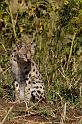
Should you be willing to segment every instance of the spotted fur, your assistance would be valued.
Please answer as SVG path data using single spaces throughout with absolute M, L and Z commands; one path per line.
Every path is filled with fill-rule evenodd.
M 30 45 L 26 45 L 26 44 L 22 42 L 21 41 L 13 51 L 11 57 L 11 65 L 14 79 L 15 91 L 16 100 L 21 100 L 30 101 L 32 99 L 36 101 L 36 100 L 40 100 L 39 99 L 44 97 L 44 84 L 42 80 L 42 77 L 37 66 L 37 65 L 33 59 L 33 57 L 32 57 L 34 53 L 34 44 L 31 43 Z

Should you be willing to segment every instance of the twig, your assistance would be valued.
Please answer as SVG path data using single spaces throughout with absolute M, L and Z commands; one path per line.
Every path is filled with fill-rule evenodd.
M 63 113 L 62 112 L 61 117 L 60 124 L 64 124 L 66 117 L 66 104 L 65 102 Z
M 3 75 L 11 68 L 9 67 L 4 71 L 2 73 Z
M 39 102 L 42 101 L 43 98 L 40 99 L 38 102 L 33 105 L 31 107 L 29 107 L 27 111 L 28 111 L 37 105 Z M 16 104 L 17 102 L 9 102 L 9 103 L 13 103 L 13 106 L 14 106 L 14 104 Z M 19 103 L 24 103 L 24 101 Z M 25 102 L 26 103 L 26 102 Z
M 71 58 L 73 48 L 74 42 L 74 41 L 76 37 L 77 32 L 76 31 L 73 37 L 71 46 L 69 56 L 67 64 L 67 68 L 68 70 L 68 66 Z
M 7 51 L 7 49 L 6 49 L 4 44 L 2 42 L 1 44 L 4 49 L 6 53 Z
M 9 6 L 10 13 L 12 24 L 14 35 L 15 39 L 16 37 L 16 31 L 15 30 L 16 20 L 13 19 L 13 16 L 12 11 L 10 5 Z
M 34 107 L 41 101 L 42 101 L 43 98 L 42 97 L 39 101 L 32 106 L 28 108 L 28 110 L 32 109 Z
M 69 82 L 68 76 L 67 78 L 64 72 L 63 74 L 59 68 L 58 70 L 64 79 L 68 82 Z
M 63 113 L 63 119 L 65 122 L 66 114 L 66 104 L 65 102 Z
M 73 117 L 77 119 L 82 118 L 82 116 L 76 116 L 78 117 L 75 116 Z
M 48 85 L 48 91 L 49 89 L 50 83 L 48 73 L 47 63 L 48 61 L 48 57 L 46 57 L 45 65 L 44 69 L 45 67 L 45 74 L 47 79 Z
M 10 107 L 10 108 L 6 115 L 3 119 L 1 123 L 0 124 L 3 124 L 12 110 L 14 106 Z
M 17 20 L 18 14 L 17 12 L 16 19 L 14 21 L 13 17 L 13 13 L 10 5 L 8 1 L 9 0 L 6 0 L 6 2 L 9 8 L 10 14 L 12 25 L 14 36 L 16 39 L 17 37 L 16 36 L 16 32 L 15 28 Z

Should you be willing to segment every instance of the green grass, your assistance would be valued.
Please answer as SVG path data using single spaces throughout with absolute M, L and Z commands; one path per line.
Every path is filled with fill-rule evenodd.
M 70 106 L 78 106 L 79 109 L 82 108 L 81 100 L 82 96 L 82 42 L 82 1 L 80 0 L 65 0 L 63 3 L 63 0 L 57 0 L 59 1 L 53 0 L 31 0 L 27 1 L 19 0 L 18 4 L 17 2 L 13 3 L 14 1 L 3 0 L 1 1 L 0 2 L 0 23 L 4 22 L 4 26 L 0 26 L 0 81 L 0 96 L 3 97 L 4 95 L 4 89 L 3 89 L 5 85 L 11 85 L 13 81 L 12 80 L 10 68 L 10 56 L 12 48 L 16 45 L 16 40 L 20 38 L 21 37 L 24 39 L 28 36 L 32 38 L 36 42 L 37 46 L 36 51 L 34 58 L 36 62 L 39 66 L 46 88 L 46 96 L 48 100 L 48 101 L 52 101 L 53 103 L 57 102 L 63 104 L 63 107 L 66 102 L 70 104 Z M 47 113 L 46 111 L 43 113 Z

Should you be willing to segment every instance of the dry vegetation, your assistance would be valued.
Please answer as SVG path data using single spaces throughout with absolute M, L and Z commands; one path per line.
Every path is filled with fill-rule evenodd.
M 0 3 L 0 120 L 1 124 L 82 124 L 82 0 L 26 0 L 1 0 Z M 46 88 L 46 102 L 40 103 L 35 104 L 31 103 L 30 114 L 25 112 L 25 104 L 16 105 L 9 104 L 14 100 L 12 82 L 13 82 L 11 74 L 10 63 L 10 56 L 12 48 L 14 48 L 16 44 L 16 40 L 20 38 L 27 39 L 28 36 L 34 40 L 37 44 L 36 53 L 34 58 L 40 69 L 40 71 L 43 76 L 44 81 Z

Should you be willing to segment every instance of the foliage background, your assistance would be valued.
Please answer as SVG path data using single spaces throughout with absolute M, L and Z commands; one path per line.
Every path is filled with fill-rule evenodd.
M 39 66 L 41 74 L 43 75 L 43 79 L 46 87 L 46 96 L 49 101 L 63 103 L 67 102 L 71 105 L 75 105 L 75 107 L 77 107 L 82 110 L 82 0 L 27 0 L 20 0 L 16 1 L 12 0 L 4 0 L 0 1 L 0 97 L 1 97 L 7 100 L 8 99 L 12 100 L 12 78 L 10 68 L 10 56 L 12 48 L 16 45 L 16 39 L 18 39 L 21 37 L 25 38 L 25 37 L 29 36 L 35 41 L 37 45 L 35 57 L 34 58 L 36 62 Z

